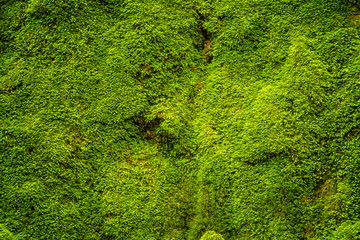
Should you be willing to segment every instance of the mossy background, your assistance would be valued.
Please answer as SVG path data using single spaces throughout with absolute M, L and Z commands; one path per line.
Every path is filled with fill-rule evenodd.
M 36 0 L 26 1 L 2 0 L 0 7 L 0 239 L 168 239 L 358 239 L 360 235 L 360 11 L 358 1 L 334 0 L 123 0 L 65 0 Z

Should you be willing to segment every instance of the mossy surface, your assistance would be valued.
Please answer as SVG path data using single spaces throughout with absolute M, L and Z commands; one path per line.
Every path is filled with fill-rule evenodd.
M 0 2 L 0 239 L 175 239 L 357 239 L 359 233 L 360 175 L 360 3 L 353 0 L 306 1 L 300 0 L 151 0 L 146 1 L 34 0 L 24 1 L 6 0 Z

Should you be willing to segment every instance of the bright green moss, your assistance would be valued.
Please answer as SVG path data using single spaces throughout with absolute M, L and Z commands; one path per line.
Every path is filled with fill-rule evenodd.
M 316 239 L 357 238 L 359 213 L 359 93 L 359 17 L 360 11 L 356 1 L 248 0 L 150 1 L 9 1 L 0 4 L 0 238 L 9 239 Z

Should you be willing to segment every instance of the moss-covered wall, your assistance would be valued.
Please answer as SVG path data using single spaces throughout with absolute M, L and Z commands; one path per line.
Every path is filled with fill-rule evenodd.
M 183 0 L 113 1 L 36 0 L 26 1 L 4 0 L 0 5 L 0 238 L 9 239 L 209 239 L 357 239 L 360 232 L 360 177 L 360 11 L 358 1 L 332 0 Z

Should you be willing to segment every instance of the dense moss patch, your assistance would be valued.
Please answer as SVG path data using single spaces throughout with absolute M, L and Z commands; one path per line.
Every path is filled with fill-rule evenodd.
M 278 0 L 209 0 L 95 1 L 9 0 L 0 4 L 0 238 L 7 239 L 348 239 L 356 239 L 359 233 L 360 83 L 360 11 L 358 1 L 332 0 L 328 1 Z

